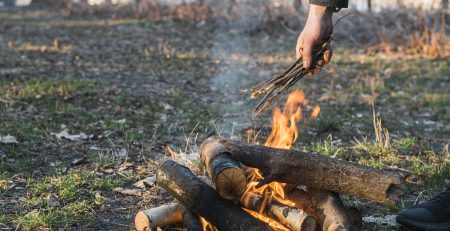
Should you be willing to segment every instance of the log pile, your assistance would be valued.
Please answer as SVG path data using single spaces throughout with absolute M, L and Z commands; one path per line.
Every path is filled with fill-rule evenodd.
M 201 144 L 201 159 L 210 178 L 198 177 L 190 169 L 170 159 L 159 166 L 156 177 L 157 184 L 174 197 L 176 202 L 140 212 L 135 217 L 135 230 L 155 230 L 159 227 L 163 228 L 171 224 L 183 223 L 188 230 L 291 230 L 297 231 L 310 230 L 332 231 L 337 230 L 361 230 L 362 222 L 360 212 L 354 208 L 346 208 L 339 197 L 339 193 L 356 196 L 384 204 L 395 204 L 406 189 L 404 177 L 396 172 L 376 169 L 322 156 L 312 153 L 304 153 L 299 151 L 271 148 L 218 137 L 210 137 Z M 264 178 L 257 187 L 267 184 L 273 181 L 288 183 L 284 190 L 284 197 L 290 204 L 270 199 L 266 196 L 257 194 L 248 190 L 248 182 L 246 167 L 256 168 L 263 174 Z M 298 185 L 307 186 L 301 189 Z

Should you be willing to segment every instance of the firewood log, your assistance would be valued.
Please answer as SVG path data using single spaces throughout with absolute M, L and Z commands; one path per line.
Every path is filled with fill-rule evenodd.
M 311 231 L 315 230 L 317 224 L 314 218 L 308 214 L 304 213 L 302 210 L 287 206 L 281 204 L 276 202 L 272 202 L 265 207 L 264 211 L 261 211 L 264 203 L 264 198 L 261 196 L 250 192 L 246 192 L 240 199 L 235 201 L 247 209 L 257 212 L 260 212 L 294 231 Z M 211 181 L 207 176 L 198 176 L 202 181 L 213 188 L 215 188 Z
M 244 230 L 253 231 L 257 231 L 272 230 L 267 224 L 256 219 L 236 205 L 232 202 L 224 199 L 212 188 L 206 184 L 192 173 L 189 169 L 169 159 L 158 167 L 157 174 L 157 184 L 163 188 L 173 196 L 187 208 L 202 217 L 222 231 Z
M 158 207 L 147 210 L 139 211 L 135 217 L 135 227 L 137 231 L 155 230 L 159 227 L 163 228 L 167 226 L 183 222 L 189 231 L 202 231 L 203 229 L 202 225 L 197 215 L 191 212 L 178 202 L 173 202 L 175 203 L 165 204 Z
M 223 145 L 219 148 L 225 152 L 230 154 L 232 158 L 247 166 L 257 168 L 263 173 L 264 179 L 259 186 L 274 181 L 282 182 L 290 184 L 305 185 L 311 188 L 321 189 L 346 194 L 359 196 L 359 197 L 385 204 L 391 204 L 396 203 L 401 195 L 405 193 L 406 189 L 406 184 L 404 178 L 400 173 L 392 171 L 376 169 L 371 167 L 359 165 L 342 160 L 323 156 L 313 153 L 307 153 L 295 150 L 289 150 L 273 148 L 259 145 L 245 143 L 240 141 L 226 139 L 218 137 L 210 137 L 204 141 L 202 145 Z M 208 144 L 212 142 L 216 144 Z
M 316 228 L 316 220 L 311 216 L 299 209 L 287 206 L 281 204 L 276 202 L 272 202 L 265 207 L 263 211 L 263 214 L 267 215 L 271 218 L 279 222 L 293 231 L 314 231 Z M 261 211 L 262 207 L 264 203 L 264 199 L 262 196 L 248 192 L 243 195 L 241 199 L 241 204 L 246 208 L 255 211 Z
M 343 204 L 338 194 L 333 192 L 322 190 L 311 190 L 307 192 L 301 189 L 296 189 L 286 193 L 286 198 L 295 203 L 295 207 L 305 211 L 310 214 L 314 215 L 322 231 L 341 231 L 345 230 L 352 231 L 356 231 L 361 229 L 358 221 L 357 214 L 359 214 L 359 210 L 352 210 L 350 214 Z
M 201 160 L 203 164 L 205 164 L 208 174 L 211 178 L 217 192 L 223 197 L 230 200 L 235 199 L 239 199 L 245 191 L 246 187 L 247 181 L 245 173 L 238 162 L 232 159 L 229 154 L 221 150 L 222 145 L 215 145 L 212 142 L 211 145 L 201 145 Z

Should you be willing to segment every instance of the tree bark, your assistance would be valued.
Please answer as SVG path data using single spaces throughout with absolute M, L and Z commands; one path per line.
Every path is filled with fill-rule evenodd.
M 157 183 L 190 210 L 204 218 L 220 230 L 227 231 L 242 230 L 257 231 L 272 230 L 265 223 L 258 220 L 230 201 L 224 199 L 212 188 L 203 182 L 197 177 L 187 168 L 169 159 L 161 165 L 157 171 Z
M 239 163 L 231 158 L 229 153 L 224 152 L 221 149 L 222 145 L 213 145 L 216 143 L 210 143 L 205 145 L 201 145 L 201 160 L 203 164 L 205 164 L 208 174 L 211 178 L 217 192 L 223 197 L 230 200 L 234 199 L 238 199 L 242 196 L 246 189 L 247 181 L 245 173 L 241 167 Z
M 401 195 L 406 191 L 406 184 L 404 180 L 404 176 L 397 172 L 377 169 L 348 162 L 343 160 L 331 158 L 319 155 L 315 153 L 307 153 L 295 150 L 289 150 L 272 148 L 259 145 L 245 143 L 240 141 L 230 140 L 218 137 L 210 137 L 204 141 L 202 145 L 211 145 L 207 143 L 215 142 L 215 145 L 222 145 L 222 149 L 226 152 L 231 154 L 232 158 L 240 162 L 245 165 L 259 169 L 264 175 L 264 179 L 260 184 L 260 186 L 273 181 L 283 182 L 288 184 L 305 185 L 311 188 L 322 189 L 356 196 L 386 204 L 396 203 Z
M 152 230 L 156 230 L 158 227 L 163 228 L 167 226 L 183 222 L 186 226 L 189 231 L 202 231 L 203 229 L 202 225 L 197 215 L 191 212 L 178 202 L 162 205 L 158 207 L 138 212 L 135 218 L 135 227 L 137 231 L 144 231 L 148 229 Z

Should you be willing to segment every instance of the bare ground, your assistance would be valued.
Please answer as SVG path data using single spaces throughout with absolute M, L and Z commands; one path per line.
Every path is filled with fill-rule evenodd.
M 270 112 L 255 121 L 251 119 L 251 108 L 256 104 L 246 95 L 240 94 L 239 90 L 271 76 L 293 61 L 293 48 L 297 36 L 278 24 L 257 26 L 245 24 L 233 27 L 184 21 L 160 21 L 125 19 L 75 19 L 60 17 L 41 17 L 21 12 L 0 12 L 0 135 L 13 135 L 19 140 L 17 144 L 0 144 L 0 228 L 7 230 L 19 229 L 127 230 L 132 228 L 134 215 L 138 210 L 155 206 L 171 200 L 169 195 L 155 185 L 135 196 L 128 196 L 112 191 L 115 187 L 129 188 L 136 181 L 154 174 L 157 161 L 165 156 L 164 146 L 169 145 L 172 149 L 193 152 L 203 139 L 214 134 L 244 137 L 248 128 L 262 131 L 260 139 L 264 139 L 270 129 Z M 346 204 L 359 207 L 364 215 L 385 216 L 418 201 L 426 200 L 450 184 L 448 146 L 450 135 L 449 58 L 423 59 L 418 57 L 392 58 L 384 53 L 372 53 L 340 47 L 337 40 L 333 64 L 321 73 L 303 80 L 298 87 L 304 91 L 311 105 L 321 105 L 322 111 L 318 120 L 300 124 L 300 137 L 296 147 L 381 168 L 397 168 L 416 176 L 408 194 L 399 206 L 388 208 L 345 195 Z M 374 98 L 377 114 L 391 133 L 392 145 L 387 149 L 379 149 L 374 140 L 371 105 Z M 83 133 L 93 136 L 79 140 L 58 139 L 53 133 L 59 132 L 66 127 L 71 135 Z M 365 230 L 382 230 L 399 228 L 365 224 Z M 59 204 L 50 203 L 50 196 L 55 196 Z

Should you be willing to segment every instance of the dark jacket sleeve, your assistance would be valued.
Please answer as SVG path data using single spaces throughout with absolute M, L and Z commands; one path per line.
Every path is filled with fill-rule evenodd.
M 310 4 L 320 5 L 329 7 L 342 8 L 347 8 L 348 6 L 348 0 L 309 0 Z

